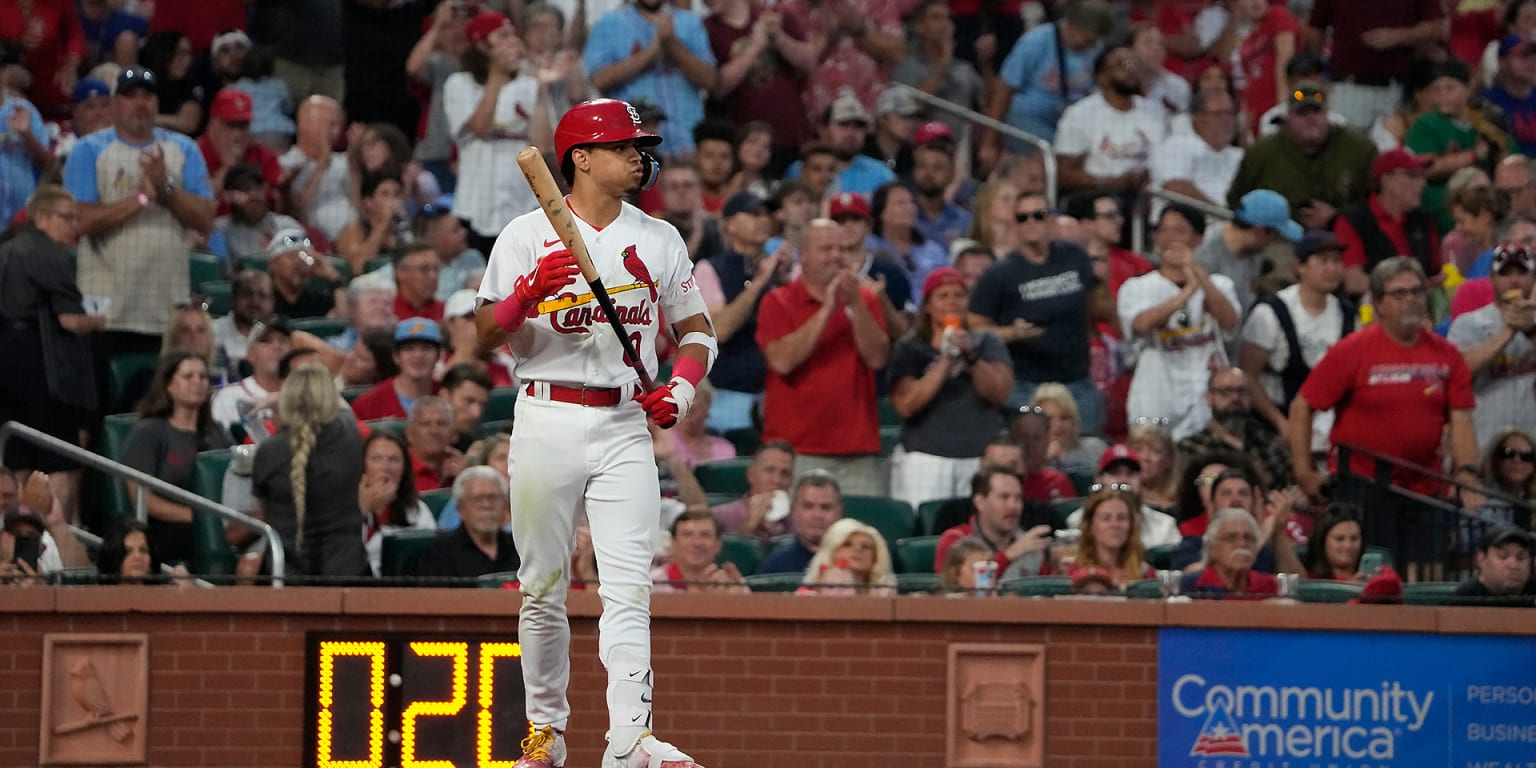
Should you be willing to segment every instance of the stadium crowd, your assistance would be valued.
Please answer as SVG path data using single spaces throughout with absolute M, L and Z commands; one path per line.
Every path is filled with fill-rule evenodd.
M 13 420 L 271 524 L 282 541 L 289 577 L 317 583 L 471 583 L 515 570 L 506 444 L 520 386 L 511 349 L 481 350 L 473 323 L 481 277 L 501 227 L 537 205 L 514 160 L 530 144 L 552 158 L 553 126 L 571 105 L 600 96 L 630 102 L 634 119 L 662 137 L 660 179 L 632 202 L 684 235 L 721 352 L 690 416 L 652 437 L 665 495 L 656 590 L 792 589 L 822 594 L 1023 590 L 1296 597 L 1297 580 L 1355 583 L 1360 600 L 1399 601 L 1406 585 L 1465 576 L 1456 593 L 1533 605 L 1531 514 L 1536 484 L 1536 0 L 773 0 L 288 0 L 23 0 L 0 7 L 0 219 L 11 222 L 0 248 L 0 422 Z M 256 532 L 149 489 L 135 521 L 136 483 L 111 480 L 25 438 L 11 437 L 0 474 L 0 579 L 95 571 L 101 581 L 261 580 L 273 563 Z M 588 536 L 579 530 L 573 581 L 598 580 Z M 552 312 L 550 322 L 578 323 L 577 307 Z

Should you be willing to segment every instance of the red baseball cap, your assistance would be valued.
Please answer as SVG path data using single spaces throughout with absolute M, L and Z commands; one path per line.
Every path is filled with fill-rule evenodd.
M 925 300 L 940 287 L 950 284 L 965 286 L 965 276 L 957 269 L 950 267 L 938 267 L 931 271 L 924 280 L 922 286 L 922 294 Z
M 861 194 L 844 192 L 835 196 L 830 203 L 828 217 L 835 220 L 844 215 L 856 215 L 866 219 L 871 218 L 871 213 L 867 202 Z
M 924 123 L 917 128 L 914 134 L 913 141 L 913 146 L 920 146 L 937 141 L 954 142 L 954 137 L 952 131 L 945 123 L 937 121 L 930 121 Z
M 1129 462 L 1135 464 L 1139 470 L 1141 466 L 1141 462 L 1137 453 L 1126 444 L 1116 444 L 1105 450 L 1099 459 L 1098 471 L 1102 473 L 1111 465 L 1117 462 Z
M 217 93 L 210 108 L 210 117 L 228 122 L 250 122 L 253 117 L 252 101 L 249 95 L 232 87 L 226 87 Z
M 1373 164 L 1372 171 L 1373 180 L 1379 180 L 1389 173 L 1401 170 L 1419 170 L 1425 168 L 1434 159 L 1426 155 L 1418 155 L 1401 148 L 1397 148 L 1379 154 Z
M 504 26 L 509 26 L 511 22 L 505 15 L 492 11 L 481 11 L 467 22 L 465 32 L 467 41 L 471 46 L 475 46 L 486 39 L 494 32 Z

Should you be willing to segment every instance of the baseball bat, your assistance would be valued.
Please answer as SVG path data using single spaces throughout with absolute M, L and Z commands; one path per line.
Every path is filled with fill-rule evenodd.
M 637 373 L 643 391 L 649 392 L 655 389 L 655 383 L 646 369 L 632 342 L 594 265 L 576 222 L 539 149 L 528 145 L 517 154 L 517 162 L 545 215 L 566 248 L 572 252 L 582 275 L 591 288 L 594 296 L 623 348 L 626 363 Z

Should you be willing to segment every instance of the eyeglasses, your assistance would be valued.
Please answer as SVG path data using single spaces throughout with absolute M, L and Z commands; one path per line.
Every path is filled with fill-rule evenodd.
M 1135 418 L 1132 423 L 1137 426 L 1149 424 L 1166 427 L 1171 425 L 1171 420 L 1167 417 L 1148 417 L 1144 416 Z
M 1400 302 L 1415 299 L 1423 299 L 1427 294 L 1427 288 L 1421 285 L 1411 288 L 1401 288 L 1389 290 L 1384 292 L 1384 297 Z
M 291 252 L 307 266 L 315 266 L 316 260 L 311 252 L 314 247 L 309 237 L 295 237 L 288 234 L 274 240 L 279 245 L 280 249 L 279 253 L 287 253 Z
M 1320 91 L 1309 91 L 1297 89 L 1292 91 L 1290 95 L 1290 102 L 1294 104 L 1306 104 L 1321 107 L 1326 106 L 1326 97 L 1324 93 Z
M 498 493 L 486 493 L 482 494 L 466 495 L 462 497 L 465 504 L 492 504 L 500 502 L 504 497 Z
M 1045 222 L 1051 215 L 1049 210 L 1043 209 L 1025 212 L 1016 212 L 1015 217 L 1016 222 L 1023 223 L 1030 221 Z
M 1195 479 L 1194 484 L 1196 487 L 1200 487 L 1212 485 L 1215 481 L 1217 477 L 1216 475 L 1200 475 Z
M 1049 418 L 1049 414 L 1041 406 L 1035 405 L 1024 405 L 1017 408 L 1017 413 L 1021 415 L 1028 414 L 1037 415 Z
M 1134 489 L 1130 484 L 1124 483 L 1111 483 L 1107 484 L 1099 483 L 1094 483 L 1089 488 L 1090 493 L 1097 493 L 1106 490 L 1125 493 L 1135 493 Z
M 1519 450 L 1505 446 L 1500 452 L 1500 458 L 1504 460 L 1517 460 L 1524 463 L 1536 463 L 1536 450 Z

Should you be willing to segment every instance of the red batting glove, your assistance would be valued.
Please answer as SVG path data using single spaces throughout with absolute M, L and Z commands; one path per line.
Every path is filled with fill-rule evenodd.
M 696 385 L 705 375 L 704 365 L 690 357 L 680 357 L 674 365 L 674 375 L 668 383 L 644 395 L 636 396 L 653 421 L 663 429 L 671 428 L 690 411 L 696 396 Z
M 517 277 L 512 295 L 498 304 L 494 312 L 494 318 L 498 326 L 509 333 L 514 332 L 527 320 L 537 316 L 539 303 L 564 288 L 574 283 L 579 271 L 574 254 L 568 248 L 548 254 L 539 260 L 531 274 Z

